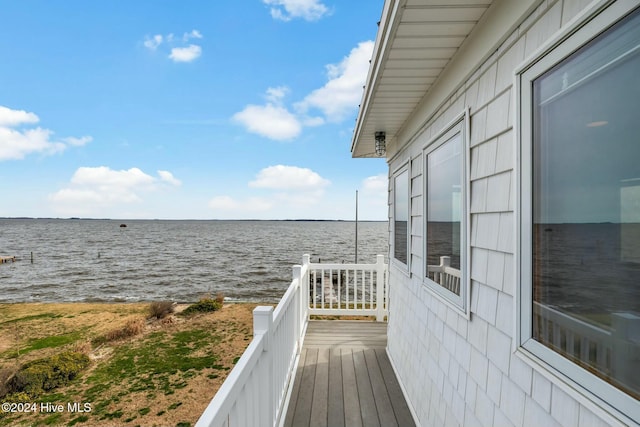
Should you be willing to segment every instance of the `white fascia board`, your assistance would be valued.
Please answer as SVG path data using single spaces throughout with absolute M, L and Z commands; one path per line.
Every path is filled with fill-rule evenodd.
M 407 0 L 386 0 L 384 6 L 375 43 L 370 65 L 356 122 L 356 126 L 352 138 L 351 152 L 354 157 L 357 155 L 356 149 L 360 136 L 373 94 L 373 90 L 376 86 L 375 82 L 378 80 L 383 70 L 383 59 L 385 63 L 387 55 L 385 53 L 390 47 L 393 41 L 392 37 L 399 22 L 399 14 L 397 13 L 403 3 L 405 5 Z

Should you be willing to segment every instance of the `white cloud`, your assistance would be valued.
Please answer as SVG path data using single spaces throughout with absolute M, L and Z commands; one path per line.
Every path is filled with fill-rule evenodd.
M 159 170 L 157 172 L 161 180 L 175 186 L 179 186 L 183 183 L 181 181 L 175 178 L 171 172 Z
M 279 86 L 273 88 L 271 87 L 267 89 L 265 97 L 270 102 L 276 104 L 280 104 L 284 98 L 290 91 L 288 87 L 284 86 Z
M 285 21 L 289 21 L 295 18 L 301 18 L 310 21 L 319 20 L 330 12 L 328 8 L 320 1 L 316 0 L 263 0 L 263 3 L 269 6 L 271 15 L 274 19 Z
M 243 111 L 234 114 L 233 120 L 245 126 L 248 131 L 276 140 L 288 140 L 299 136 L 303 127 L 311 127 L 320 126 L 328 122 L 341 122 L 355 111 L 362 95 L 362 87 L 366 79 L 374 43 L 369 41 L 359 43 L 339 64 L 327 65 L 328 82 L 322 87 L 311 92 L 302 101 L 295 103 L 292 111 L 284 105 L 284 98 L 291 92 L 287 86 L 271 87 L 267 89 L 265 96 L 267 103 L 263 105 L 247 105 Z M 319 110 L 320 115 L 316 114 Z
M 255 188 L 262 188 L 280 190 L 318 190 L 324 188 L 331 182 L 323 178 L 318 174 L 310 169 L 293 166 L 275 165 L 262 169 L 257 175 L 255 180 L 250 182 L 249 186 Z
M 158 34 L 151 36 L 146 36 L 143 44 L 148 50 L 155 51 L 162 45 L 168 46 L 161 50 L 168 53 L 167 57 L 176 62 L 191 62 L 200 57 L 202 53 L 202 46 L 195 44 L 184 45 L 192 39 L 202 39 L 203 35 L 199 30 L 194 29 L 189 32 L 185 32 L 181 38 L 177 37 L 172 33 L 166 35 Z
M 362 182 L 362 188 L 363 192 L 367 193 L 378 194 L 383 194 L 386 198 L 386 193 L 388 190 L 388 176 L 385 174 L 381 174 L 372 176 L 365 178 Z
M 99 167 L 80 167 L 74 174 L 71 180 L 73 184 L 79 185 L 98 186 L 105 189 L 129 188 L 138 187 L 142 185 L 150 185 L 156 180 L 138 168 L 132 168 L 128 170 L 124 170 L 116 171 L 104 166 Z
M 264 168 L 257 174 L 255 180 L 248 182 L 248 187 L 267 192 L 269 196 L 237 198 L 226 195 L 216 196 L 209 203 L 209 207 L 215 211 L 217 217 L 250 218 L 257 218 L 257 213 L 262 218 L 317 218 L 317 206 L 321 201 L 329 181 L 310 169 L 293 166 L 276 165 Z
M 315 90 L 305 97 L 303 101 L 295 105 L 302 113 L 314 108 L 319 109 L 329 121 L 337 122 L 345 119 L 349 114 L 355 110 L 362 96 L 362 88 L 366 80 L 374 44 L 373 40 L 359 43 L 339 64 L 327 64 L 327 72 L 329 80 L 323 87 Z
M 4 106 L 0 106 L 0 126 L 13 127 L 23 124 L 30 123 L 39 123 L 39 118 L 36 114 L 22 110 L 13 110 L 9 108 Z
M 145 39 L 144 43 L 143 43 L 145 47 L 151 50 L 155 50 L 161 45 L 163 41 L 163 37 L 161 34 L 157 34 L 152 37 L 146 36 Z
M 172 48 L 169 57 L 171 59 L 175 62 L 191 62 L 201 56 L 202 51 L 201 47 L 197 45 L 192 44 L 187 47 L 178 47 Z
M 307 127 L 313 127 L 320 126 L 326 123 L 325 119 L 321 117 L 306 117 L 302 119 L 302 121 L 303 125 Z
M 243 111 L 237 113 L 233 116 L 233 120 L 245 126 L 248 131 L 275 140 L 289 140 L 298 136 L 302 130 L 302 126 L 297 117 L 290 112 L 285 107 L 271 103 L 267 103 L 267 105 L 247 105 Z
M 186 42 L 191 39 L 199 39 L 203 38 L 202 34 L 197 30 L 195 29 L 188 33 L 184 33 L 183 37 L 183 41 Z M 172 33 L 171 36 L 173 36 Z
M 74 137 L 69 137 L 62 139 L 70 145 L 75 146 L 83 146 L 92 141 L 92 137 L 88 136 L 78 138 Z
M 84 136 L 80 138 L 72 137 L 63 138 L 58 141 L 52 139 L 54 132 L 48 129 L 44 129 L 40 127 L 24 129 L 24 125 L 34 124 L 39 122 L 39 118 L 36 114 L 22 110 L 13 110 L 7 107 L 0 106 L 0 161 L 5 160 L 13 160 L 22 159 L 26 156 L 33 153 L 38 153 L 48 155 L 61 152 L 70 146 L 76 146 L 83 145 L 92 140 L 90 136 Z
M 387 174 L 378 174 L 380 175 L 371 176 L 364 179 L 361 184 L 360 205 L 368 212 L 377 212 L 381 214 L 387 212 L 388 206 L 388 178 Z M 374 218 L 378 218 L 377 214 Z
M 100 214 L 107 208 L 124 204 L 138 203 L 143 201 L 141 194 L 159 189 L 158 182 L 164 182 L 177 186 L 181 184 L 169 171 L 158 171 L 158 178 L 148 175 L 138 168 L 131 168 L 127 170 L 114 170 L 105 166 L 98 167 L 81 167 L 76 170 L 67 187 L 49 195 L 49 199 L 52 203 L 56 212 L 72 215 Z

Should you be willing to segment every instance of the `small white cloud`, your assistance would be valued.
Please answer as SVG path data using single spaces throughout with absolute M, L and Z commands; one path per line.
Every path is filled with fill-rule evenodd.
M 380 175 L 371 176 L 364 179 L 361 185 L 361 193 L 360 203 L 365 209 L 371 212 L 377 212 L 372 218 L 381 218 L 386 214 L 388 207 L 388 176 L 385 174 L 378 174 Z
M 235 114 L 232 119 L 236 122 L 242 124 L 250 132 L 275 140 L 289 140 L 298 136 L 301 132 L 302 126 L 297 117 L 283 107 L 269 103 L 263 106 L 255 105 L 249 105 L 243 110 Z
M 183 41 L 186 42 L 191 39 L 199 39 L 203 38 L 202 34 L 197 30 L 195 29 L 190 32 L 183 35 Z M 173 36 L 172 33 L 171 36 Z
M 157 173 L 161 180 L 175 186 L 179 186 L 183 183 L 181 181 L 175 178 L 171 172 L 159 170 Z
M 279 86 L 277 87 L 269 87 L 266 92 L 265 96 L 268 101 L 275 104 L 280 104 L 285 96 L 290 92 L 289 88 L 285 86 Z
M 26 156 L 33 153 L 38 153 L 48 155 L 61 152 L 70 146 L 74 146 L 83 145 L 92 140 L 90 136 L 86 136 L 79 138 L 72 137 L 64 138 L 58 141 L 52 139 L 54 132 L 50 130 L 39 127 L 28 129 L 14 129 L 18 127 L 22 128 L 26 125 L 36 123 L 40 120 L 36 114 L 22 110 L 13 110 L 7 107 L 0 106 L 0 161 L 5 160 L 13 160 L 22 159 Z
M 362 96 L 362 88 L 366 80 L 374 44 L 373 40 L 359 43 L 339 64 L 327 64 L 327 72 L 329 80 L 323 87 L 315 90 L 305 97 L 303 101 L 295 105 L 302 114 L 313 108 L 320 110 L 329 121 L 337 122 L 345 119 L 349 114 L 355 110 Z
M 158 34 L 151 37 L 147 36 L 145 37 L 144 46 L 149 49 L 151 50 L 155 50 L 162 44 L 163 40 L 163 36 L 159 34 Z
M 63 141 L 73 146 L 83 146 L 92 141 L 92 137 L 88 136 L 78 138 L 74 137 L 68 137 L 63 139 Z
M 191 62 L 201 56 L 202 51 L 201 47 L 197 45 L 192 44 L 187 47 L 180 47 L 172 48 L 169 57 L 171 59 L 175 62 Z
M 249 183 L 249 187 L 282 190 L 316 190 L 321 189 L 329 185 L 331 182 L 323 178 L 318 174 L 310 169 L 293 166 L 275 165 L 262 169 L 257 175 L 255 180 Z
M 145 173 L 139 168 L 131 168 L 127 170 L 114 170 L 105 166 L 98 167 L 81 167 L 76 170 L 67 187 L 49 195 L 49 199 L 58 213 L 76 215 L 101 214 L 105 208 L 126 204 L 138 203 L 143 201 L 142 194 L 159 189 L 158 182 L 168 182 L 174 185 L 179 185 L 179 180 L 175 179 L 171 173 L 166 171 L 158 171 L 159 179 Z
M 386 174 L 378 174 L 380 175 L 371 176 L 364 179 L 362 183 L 362 188 L 363 192 L 367 193 L 376 194 L 384 194 L 386 198 L 386 194 L 388 189 L 388 178 Z
M 182 37 L 176 37 L 172 32 L 166 35 L 158 34 L 151 37 L 146 36 L 143 43 L 146 48 L 153 51 L 157 50 L 162 45 L 167 46 L 161 50 L 168 53 L 167 57 L 176 62 L 191 62 L 201 56 L 202 52 L 202 47 L 196 44 L 185 45 L 189 40 L 196 39 L 202 39 L 203 35 L 199 30 L 193 29 L 192 31 L 184 33 Z
M 263 3 L 269 6 L 271 15 L 274 19 L 285 21 L 289 21 L 295 18 L 301 18 L 310 21 L 315 21 L 320 19 L 331 12 L 320 0 L 263 0 Z

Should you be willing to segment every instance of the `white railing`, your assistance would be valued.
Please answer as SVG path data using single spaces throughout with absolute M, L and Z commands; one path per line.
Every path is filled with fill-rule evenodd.
M 387 314 L 387 269 L 383 256 L 378 255 L 376 264 L 311 264 L 309 255 L 304 255 L 302 265 L 293 266 L 293 281 L 276 307 L 259 306 L 254 309 L 254 338 L 197 422 L 195 427 L 246 427 L 257 426 L 271 427 L 279 425 L 282 418 L 310 314 L 343 315 L 371 315 L 382 321 Z
M 223 427 L 241 427 L 260 426 L 271 427 L 279 424 L 286 400 L 286 395 L 292 381 L 297 357 L 300 351 L 308 319 L 308 305 L 303 278 L 306 276 L 304 266 L 293 266 L 293 281 L 276 307 L 261 306 L 254 308 L 254 338 L 247 348 L 198 421 L 196 426 Z
M 448 256 L 442 256 L 440 259 L 440 265 L 428 265 L 427 268 L 429 277 L 435 282 L 457 295 L 460 295 L 460 291 L 461 271 L 450 266 L 451 262 L 451 258 Z
M 376 316 L 376 321 L 383 321 L 388 312 L 387 307 L 388 288 L 387 283 L 388 270 L 382 255 L 378 255 L 375 264 L 322 264 L 308 263 L 309 259 L 306 255 L 304 261 L 308 267 L 307 271 L 309 287 L 309 314 L 314 315 L 351 315 Z

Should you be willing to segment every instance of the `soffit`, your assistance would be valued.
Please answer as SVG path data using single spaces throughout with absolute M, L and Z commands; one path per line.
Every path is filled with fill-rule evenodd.
M 385 131 L 389 142 L 394 137 L 441 74 L 491 4 L 491 0 L 387 0 L 385 5 L 362 101 L 356 124 L 351 147 L 353 157 L 376 157 L 374 150 L 374 135 L 376 131 Z

